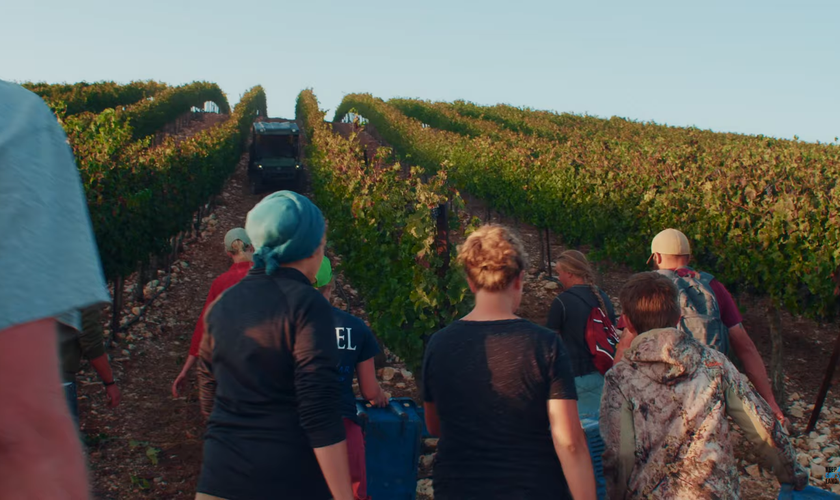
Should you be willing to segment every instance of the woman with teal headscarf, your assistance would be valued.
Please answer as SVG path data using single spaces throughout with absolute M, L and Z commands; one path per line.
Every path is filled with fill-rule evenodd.
M 197 499 L 273 499 L 352 500 L 344 429 L 339 408 L 338 355 L 331 308 L 326 299 L 312 286 L 324 256 L 325 222 L 320 210 L 306 198 L 294 192 L 280 191 L 265 198 L 248 213 L 245 227 L 255 249 L 253 268 L 245 278 L 222 294 L 208 309 L 199 358 L 200 405 L 208 420 Z

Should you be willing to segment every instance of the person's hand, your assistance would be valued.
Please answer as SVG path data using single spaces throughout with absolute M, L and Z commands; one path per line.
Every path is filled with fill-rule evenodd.
M 172 385 L 171 389 L 173 398 L 180 398 L 180 393 L 183 389 L 186 381 L 187 375 L 186 370 L 182 370 L 176 378 Z
M 391 395 L 380 389 L 379 393 L 376 398 L 370 401 L 373 406 L 380 407 L 384 407 L 388 405 L 390 396 Z
M 791 423 L 780 410 L 778 413 L 774 412 L 775 417 L 786 434 L 790 434 L 791 427 Z
M 118 406 L 121 400 L 121 395 L 120 391 L 116 383 L 105 387 L 106 394 L 108 399 L 108 408 L 114 408 Z
M 633 341 L 637 335 L 635 332 L 631 332 L 627 327 L 621 331 L 619 343 L 616 346 L 616 351 L 614 357 L 614 365 L 624 360 L 624 351 L 629 348 Z
M 774 402 L 770 402 L 769 405 L 774 416 L 781 426 L 786 432 L 789 432 L 789 428 L 790 422 L 785 416 L 780 407 Z
M 793 486 L 794 490 L 798 491 L 802 490 L 809 485 L 809 473 L 798 463 L 794 463 L 794 481 Z

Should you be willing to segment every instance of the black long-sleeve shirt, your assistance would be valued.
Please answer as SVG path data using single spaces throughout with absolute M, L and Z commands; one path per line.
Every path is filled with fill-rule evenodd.
M 312 449 L 341 442 L 345 437 L 339 406 L 338 355 L 332 312 L 329 304 L 299 271 L 287 267 L 270 276 L 262 269 L 254 269 L 237 284 L 224 292 L 209 308 L 205 318 L 206 330 L 199 352 L 199 375 L 202 409 L 209 417 L 204 450 L 204 460 L 198 491 L 232 500 L 249 498 L 327 499 L 331 497 Z

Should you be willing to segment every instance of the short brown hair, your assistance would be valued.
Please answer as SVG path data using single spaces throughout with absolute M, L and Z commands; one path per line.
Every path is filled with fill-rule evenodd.
M 468 277 L 477 288 L 492 292 L 505 290 L 522 271 L 526 269 L 528 262 L 528 257 L 521 241 L 511 230 L 504 226 L 493 224 L 488 224 L 481 227 L 472 233 L 463 244 L 459 246 L 458 260 L 465 268 Z
M 619 297 L 623 313 L 639 334 L 658 328 L 676 327 L 680 319 L 681 312 L 678 300 L 678 291 L 672 280 L 656 272 L 644 272 L 633 275 L 620 291 Z

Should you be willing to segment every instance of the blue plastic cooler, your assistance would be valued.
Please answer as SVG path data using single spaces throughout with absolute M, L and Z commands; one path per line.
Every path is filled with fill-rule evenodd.
M 781 490 L 777 500 L 836 500 L 840 499 L 840 495 L 835 494 L 829 491 L 823 490 L 812 486 L 808 486 L 801 491 L 797 491 L 793 490 L 791 485 L 787 484 L 782 484 Z
M 383 500 L 414 500 L 416 496 L 418 463 L 421 447 L 421 438 L 424 428 L 423 418 L 418 414 L 416 403 L 410 398 L 392 398 L 388 406 L 381 408 L 374 407 L 365 401 L 358 400 L 356 405 L 359 422 L 364 432 L 367 476 L 367 491 L 372 498 Z

